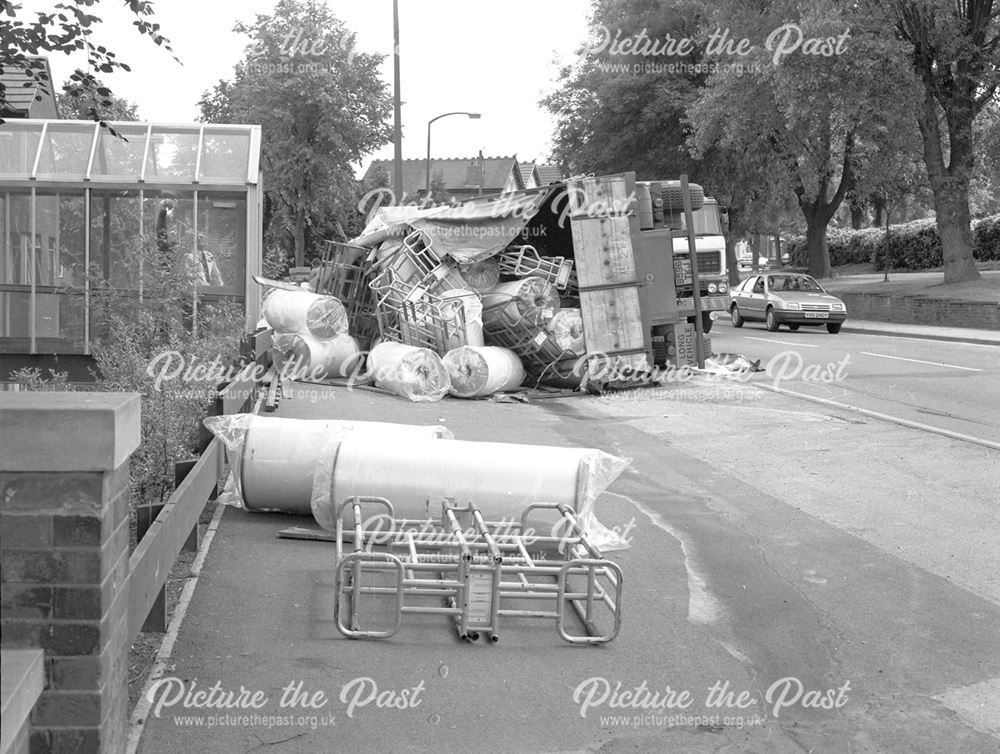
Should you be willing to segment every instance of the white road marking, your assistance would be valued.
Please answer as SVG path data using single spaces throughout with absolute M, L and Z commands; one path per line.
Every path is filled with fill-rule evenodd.
M 719 601 L 710 593 L 706 581 L 696 568 L 686 539 L 655 512 L 638 501 L 619 493 L 605 492 L 604 494 L 613 495 L 629 502 L 650 519 L 653 524 L 677 540 L 681 546 L 688 578 L 689 601 L 687 618 L 690 623 L 697 625 L 709 625 L 717 623 L 724 614 L 724 609 Z
M 977 372 L 982 372 L 985 370 L 943 363 L 888 355 L 869 352 L 860 352 L 864 355 L 877 357 L 931 365 L 963 370 Z
M 818 348 L 818 344 L 810 344 L 799 342 L 791 342 L 765 338 L 759 338 L 751 336 L 747 336 L 747 339 L 770 343 L 775 343 L 794 346 Z
M 971 686 L 954 688 L 943 694 L 933 697 L 949 708 L 954 711 L 972 727 L 981 732 L 1000 738 L 1000 678 L 993 678 Z

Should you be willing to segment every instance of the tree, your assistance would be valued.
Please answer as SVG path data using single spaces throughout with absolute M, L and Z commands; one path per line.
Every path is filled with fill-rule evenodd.
M 806 2 L 771 2 L 752 8 L 737 2 L 718 4 L 713 24 L 743 29 L 756 44 L 742 56 L 742 70 L 721 69 L 714 74 L 689 110 L 698 148 L 705 149 L 714 141 L 731 154 L 732 170 L 737 180 L 772 175 L 792 194 L 805 222 L 810 275 L 827 277 L 831 271 L 825 231 L 852 186 L 859 161 L 858 147 L 891 118 L 899 84 L 888 73 L 885 65 L 891 45 L 865 19 L 854 14 L 851 5 L 843 9 Z
M 970 183 L 975 165 L 974 124 L 978 115 L 994 100 L 1000 81 L 1000 9 L 993 0 L 893 0 L 875 5 L 885 9 L 898 35 L 908 46 L 906 58 L 922 89 L 917 119 L 923 144 L 923 157 L 933 194 L 938 230 L 942 243 L 945 284 L 980 278 L 974 261 L 970 206 Z
M 0 23 L 0 72 L 11 70 L 23 71 L 46 91 L 56 95 L 45 71 L 44 63 L 38 56 L 50 52 L 71 53 L 83 51 L 87 58 L 87 70 L 77 69 L 70 77 L 74 87 L 92 96 L 94 107 L 87 110 L 87 118 L 99 121 L 114 119 L 110 114 L 116 104 L 111 91 L 96 78 L 99 73 L 109 74 L 117 70 L 130 71 L 129 65 L 117 59 L 116 53 L 94 40 L 95 28 L 102 20 L 88 11 L 101 0 L 70 0 L 56 3 L 51 11 L 35 11 L 29 21 L 17 16 L 20 11 L 25 17 L 33 14 L 23 12 L 22 6 L 11 2 L 0 3 L 0 17 L 5 16 L 12 20 Z M 133 24 L 139 33 L 149 38 L 153 43 L 170 52 L 169 40 L 160 33 L 160 25 L 153 21 L 153 3 L 148 0 L 125 0 L 125 4 L 135 17 Z M 4 85 L 0 82 L 0 113 L 7 109 L 7 99 Z
M 137 105 L 111 95 L 105 97 L 99 95 L 96 90 L 84 86 L 78 81 L 70 79 L 63 83 L 61 93 L 57 97 L 62 118 L 82 120 L 138 121 Z M 96 78 L 95 82 L 99 90 L 107 89 L 100 80 Z
M 355 224 L 358 185 L 350 165 L 389 141 L 392 132 L 387 124 L 392 102 L 377 69 L 383 56 L 358 52 L 347 28 L 322 4 L 300 0 L 280 0 L 272 15 L 258 15 L 254 24 L 237 24 L 235 31 L 249 35 L 251 40 L 232 80 L 220 82 L 199 101 L 203 121 L 259 124 L 263 127 L 262 166 L 267 179 L 265 190 L 269 208 L 265 233 L 269 241 L 292 249 L 297 267 L 304 263 L 311 229 L 328 220 L 342 218 L 344 227 Z
M 580 49 L 578 61 L 561 69 L 559 88 L 540 102 L 557 118 L 551 159 L 570 173 L 635 171 L 639 179 L 669 179 L 685 173 L 697 181 L 699 163 L 691 157 L 686 146 L 685 110 L 709 75 L 704 66 L 704 43 L 691 44 L 684 54 L 648 56 L 635 52 L 621 55 L 614 41 L 620 30 L 628 30 L 639 47 L 651 44 L 644 40 L 693 39 L 699 31 L 705 3 L 686 0 L 626 0 L 595 0 L 591 17 L 592 39 Z M 679 73 L 663 73 L 661 67 L 668 65 L 682 66 Z

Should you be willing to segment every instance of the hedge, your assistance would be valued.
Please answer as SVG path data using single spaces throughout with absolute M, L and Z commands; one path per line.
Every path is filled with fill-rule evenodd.
M 892 226 L 887 245 L 885 229 L 872 228 L 859 230 L 829 229 L 827 235 L 831 266 L 873 263 L 876 270 L 884 270 L 887 262 L 890 270 L 920 270 L 936 268 L 943 264 L 941 243 L 934 220 L 918 220 L 905 224 Z M 1000 214 L 973 221 L 973 255 L 977 261 L 1000 260 Z M 791 264 L 798 266 L 808 266 L 806 239 L 800 236 L 792 239 L 788 244 Z

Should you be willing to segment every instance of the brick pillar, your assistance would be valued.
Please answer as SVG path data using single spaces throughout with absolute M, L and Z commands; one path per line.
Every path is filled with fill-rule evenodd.
M 126 737 L 128 650 L 129 503 L 130 495 L 128 460 L 140 441 L 140 403 L 138 395 L 127 393 L 0 392 L 0 556 L 2 591 L 0 614 L 0 642 L 4 649 L 38 647 L 45 651 L 45 688 L 31 716 L 30 752 L 118 752 L 124 750 Z

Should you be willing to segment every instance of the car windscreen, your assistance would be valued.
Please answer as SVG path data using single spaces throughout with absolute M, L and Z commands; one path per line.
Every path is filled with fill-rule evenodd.
M 823 292 L 823 290 L 816 281 L 810 277 L 801 275 L 772 275 L 769 280 L 769 289 L 776 292 L 785 291 L 800 291 Z

